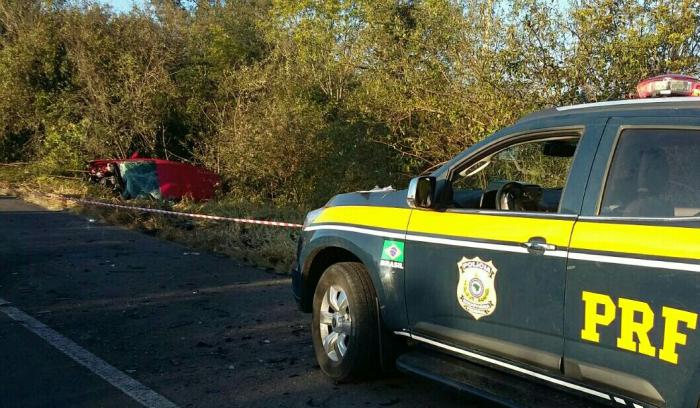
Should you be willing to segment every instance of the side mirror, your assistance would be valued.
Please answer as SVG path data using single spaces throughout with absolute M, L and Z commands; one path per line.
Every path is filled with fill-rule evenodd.
M 409 184 L 407 195 L 407 204 L 412 208 L 431 208 L 434 204 L 434 198 L 436 181 L 435 177 L 425 176 L 420 176 L 412 179 Z

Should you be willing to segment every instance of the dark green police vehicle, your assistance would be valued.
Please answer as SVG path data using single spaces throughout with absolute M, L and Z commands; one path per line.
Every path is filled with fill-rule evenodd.
M 700 407 L 700 335 L 697 329 L 700 306 L 700 97 L 670 97 L 617 101 L 565 107 L 536 113 L 476 144 L 428 176 L 412 179 L 408 190 L 360 192 L 340 195 L 307 216 L 293 273 L 293 291 L 302 309 L 313 314 L 312 333 L 317 359 L 325 374 L 338 381 L 360 378 L 393 363 L 402 371 L 424 376 L 511 406 L 557 406 Z M 658 88 L 679 89 L 678 79 L 666 78 Z

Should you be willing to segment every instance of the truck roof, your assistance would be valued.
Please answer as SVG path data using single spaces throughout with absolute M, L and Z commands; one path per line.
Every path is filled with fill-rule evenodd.
M 613 116 L 617 113 L 628 113 L 632 111 L 643 111 L 648 113 L 652 110 L 696 109 L 700 109 L 700 97 L 669 97 L 665 98 L 655 98 L 635 99 L 619 100 L 591 103 L 573 105 L 554 108 L 544 110 L 533 113 L 522 118 L 519 122 L 535 119 L 541 119 L 546 117 L 561 116 L 569 114 L 603 114 L 607 116 Z

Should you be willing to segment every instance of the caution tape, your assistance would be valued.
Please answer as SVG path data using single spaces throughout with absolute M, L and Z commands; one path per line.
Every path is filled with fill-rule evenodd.
M 270 226 L 290 228 L 303 228 L 301 224 L 283 222 L 252 219 L 199 214 L 173 211 L 140 207 L 109 203 L 72 197 L 58 194 L 49 194 L 49 195 L 62 200 L 75 202 L 80 204 L 122 209 L 161 214 L 171 216 L 175 216 L 209 220 L 261 225 Z

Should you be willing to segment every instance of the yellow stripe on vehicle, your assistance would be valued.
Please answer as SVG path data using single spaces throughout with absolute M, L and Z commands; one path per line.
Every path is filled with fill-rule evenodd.
M 573 236 L 571 247 L 577 249 L 610 252 L 690 259 L 700 259 L 700 229 L 696 228 L 621 224 L 586 222 L 579 221 L 576 225 Z
M 605 223 L 580 221 L 576 224 L 574 238 L 570 245 L 569 241 L 574 223 L 573 219 L 524 217 L 416 210 L 401 208 L 362 206 L 340 206 L 327 208 L 315 219 L 313 225 L 333 223 L 375 228 L 403 233 L 448 237 L 467 240 L 481 240 L 517 244 L 524 243 L 534 237 L 544 237 L 547 242 L 565 250 L 570 246 L 574 251 L 578 249 L 597 252 L 688 259 L 700 259 L 700 229 L 679 227 Z
M 324 223 L 336 223 L 379 228 L 405 232 L 411 212 L 411 209 L 387 207 L 357 206 L 340 206 L 333 207 L 325 208 L 319 216 L 313 222 L 314 225 Z
M 526 242 L 534 237 L 544 237 L 548 243 L 564 248 L 568 247 L 571 230 L 574 223 L 573 219 L 536 218 L 530 217 L 504 216 L 415 210 L 411 218 L 409 229 L 409 233 L 417 233 L 449 236 L 470 239 L 490 240 L 517 243 L 517 244 Z

